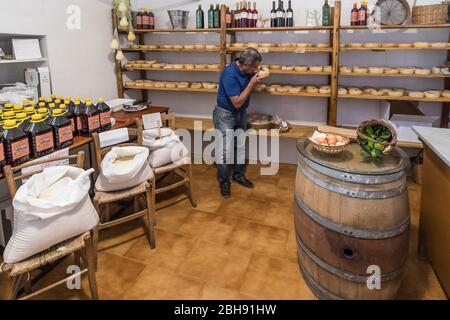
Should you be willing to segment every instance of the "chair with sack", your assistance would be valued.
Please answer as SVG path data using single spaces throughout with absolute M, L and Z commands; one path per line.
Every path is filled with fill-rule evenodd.
M 6 299 L 29 299 L 87 273 L 92 299 L 98 299 L 95 271 L 95 250 L 92 233 L 98 222 L 98 216 L 89 196 L 90 181 L 89 176 L 94 170 L 83 171 L 84 159 L 84 152 L 80 152 L 76 155 L 67 156 L 30 162 L 16 167 L 5 166 L 3 170 L 10 198 L 13 202 L 14 214 L 14 223 L 13 234 L 5 249 L 3 262 L 0 267 L 0 271 L 8 276 L 7 290 L 2 290 Z M 78 266 L 70 276 L 33 292 L 35 285 L 56 263 L 71 254 L 75 256 L 74 265 Z M 65 166 L 55 166 L 54 160 L 69 163 Z M 17 189 L 17 181 L 27 179 L 21 187 Z M 70 161 L 77 161 L 71 165 Z
M 94 203 L 99 213 L 100 221 L 98 227 L 94 233 L 94 242 L 97 247 L 99 231 L 109 228 L 111 228 L 146 216 L 148 231 L 148 236 L 150 248 L 154 249 L 156 244 L 154 227 L 155 221 L 154 194 L 151 183 L 154 176 L 153 172 L 147 162 L 148 156 L 148 152 L 141 145 L 141 141 L 136 128 L 122 128 L 98 134 L 93 134 L 95 148 L 97 169 L 99 167 L 99 175 L 95 184 L 95 190 Z M 133 213 L 124 216 L 116 219 L 111 219 L 111 212 L 110 208 L 113 203 L 119 203 L 130 199 L 134 199 Z M 144 200 L 144 210 L 139 210 L 141 201 L 138 200 Z
M 174 131 L 175 129 L 176 113 L 171 113 L 167 114 L 161 114 L 161 122 L 158 123 L 156 128 L 144 130 L 143 120 L 138 119 L 140 132 L 138 134 L 144 145 L 150 149 L 150 153 L 149 162 L 155 174 L 152 185 L 153 191 L 155 195 L 161 194 L 184 186 L 188 187 L 188 196 L 193 207 L 197 206 L 193 183 L 193 179 L 191 158 L 188 151 Z M 178 179 L 178 181 L 158 187 L 159 182 L 157 178 L 165 175 L 169 175 Z M 164 127 L 161 127 L 161 124 L 168 124 Z

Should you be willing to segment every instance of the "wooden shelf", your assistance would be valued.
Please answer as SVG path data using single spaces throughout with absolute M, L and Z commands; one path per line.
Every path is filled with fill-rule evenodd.
M 426 24 L 416 25 L 410 24 L 408 25 L 388 25 L 366 26 L 341 26 L 340 29 L 343 30 L 367 30 L 386 29 L 425 29 L 450 28 L 450 24 Z
M 220 52 L 220 48 L 214 49 L 165 49 L 161 48 L 155 49 L 136 49 L 127 48 L 123 49 L 120 49 L 124 52 Z
M 364 77 L 392 77 L 423 78 L 435 78 L 439 79 L 446 78 L 450 78 L 450 76 L 442 74 L 432 74 L 426 75 L 414 74 L 410 75 L 400 74 L 387 74 L 385 73 L 379 74 L 365 73 L 367 74 L 347 73 L 341 73 L 340 71 L 339 76 Z
M 271 92 L 262 91 L 264 92 L 254 92 L 264 94 L 278 96 L 283 96 L 302 97 L 309 97 L 322 98 L 326 98 L 330 97 L 330 94 L 319 94 L 321 93 L 313 94 L 305 92 L 295 93 L 287 93 L 275 92 L 269 93 Z
M 229 32 L 280 32 L 286 31 L 284 32 L 295 31 L 311 31 L 332 30 L 334 26 L 296 26 L 294 27 L 277 27 L 275 28 L 271 27 L 261 28 L 263 27 L 255 28 L 227 28 L 226 31 Z
M 195 130 L 194 125 L 194 121 L 202 121 L 202 132 L 215 128 L 211 119 L 199 118 L 177 117 L 175 123 L 177 129 Z M 306 137 L 312 134 L 317 127 L 311 126 L 293 125 L 291 130 L 286 133 L 281 133 L 278 135 L 282 138 L 295 139 L 302 137 Z M 257 135 L 270 135 L 270 131 L 265 134 L 261 131 L 257 130 Z
M 273 74 L 284 74 L 303 75 L 318 75 L 327 76 L 331 75 L 331 72 L 312 72 L 310 71 L 300 72 L 293 70 L 295 71 L 290 71 L 274 70 L 270 69 L 270 73 Z
M 208 29 L 136 29 L 132 31 L 137 34 L 148 33 L 218 33 L 222 30 L 219 28 L 212 28 Z M 125 34 L 129 33 L 129 31 L 120 31 L 121 34 Z
M 450 46 L 446 47 L 448 48 L 435 48 L 431 47 L 425 48 L 418 48 L 414 47 L 404 48 L 395 47 L 389 48 L 381 48 L 383 47 L 375 48 L 364 48 L 366 47 L 358 48 L 352 48 L 350 47 L 340 48 L 340 52 L 357 51 L 369 51 L 376 52 L 397 51 L 407 51 L 428 50 L 450 50 Z
M 267 48 L 256 48 L 256 49 L 260 50 L 261 53 L 278 52 L 287 53 L 300 53 L 298 54 L 307 53 L 316 53 L 314 52 L 320 53 L 325 52 L 329 53 L 332 52 L 332 48 L 318 48 L 312 47 L 303 49 L 294 48 L 272 47 L 265 50 L 263 50 Z M 240 52 L 246 49 L 244 48 L 228 48 L 225 50 L 229 53 L 238 52 Z
M 348 95 L 338 95 L 338 98 L 355 99 L 376 100 L 390 100 L 409 101 L 413 101 L 434 102 L 439 102 L 443 103 L 446 102 L 450 102 L 450 98 L 445 98 L 443 97 L 434 99 L 428 98 L 413 98 L 408 96 L 396 97 L 384 95 L 382 96 L 366 95 L 368 94 L 358 95 L 352 95 L 346 94 Z
M 15 60 L 0 60 L 0 64 L 12 64 L 29 63 L 36 63 L 45 62 L 48 60 L 45 58 L 41 58 L 39 59 L 33 59 Z
M 147 68 L 141 67 L 143 68 L 123 68 L 123 71 L 138 71 L 136 70 L 145 71 L 152 71 L 171 72 L 212 72 L 216 73 L 221 72 L 221 69 L 173 69 L 153 68 Z
M 150 88 L 131 86 L 124 86 L 125 89 L 130 90 L 143 90 L 162 91 L 168 91 L 187 92 L 193 92 L 212 93 L 216 93 L 219 91 L 216 89 L 203 89 L 205 88 L 198 89 L 188 88 L 184 89 L 178 88 Z

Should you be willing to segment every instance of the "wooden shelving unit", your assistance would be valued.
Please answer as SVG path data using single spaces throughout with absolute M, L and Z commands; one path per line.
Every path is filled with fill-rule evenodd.
M 141 90 L 160 91 L 169 91 L 184 92 L 188 92 L 207 93 L 217 93 L 218 89 L 207 89 L 203 88 L 199 89 L 187 88 L 183 89 L 179 88 L 154 88 L 156 87 L 151 88 L 132 86 L 124 86 L 124 89 L 129 90 Z
M 319 97 L 329 99 L 328 105 L 327 124 L 336 127 L 337 117 L 337 99 L 395 100 L 436 102 L 444 103 L 441 127 L 447 127 L 450 113 L 450 99 L 445 98 L 431 99 L 426 98 L 416 99 L 406 96 L 398 97 L 363 95 L 358 96 L 338 95 L 338 89 L 339 77 L 402 77 L 432 79 L 445 79 L 445 88 L 450 88 L 450 77 L 443 75 L 362 74 L 340 74 L 339 69 L 340 54 L 351 51 L 372 52 L 432 50 L 447 50 L 450 54 L 450 45 L 446 48 L 396 48 L 341 48 L 340 39 L 341 33 L 350 30 L 370 31 L 376 29 L 450 29 L 450 24 L 426 25 L 381 26 L 374 28 L 363 26 L 341 26 L 341 1 L 336 1 L 333 20 L 333 26 L 321 27 L 302 26 L 278 28 L 227 28 L 223 27 L 219 29 L 175 29 L 135 30 L 138 39 L 137 44 L 144 45 L 143 35 L 150 33 L 217 33 L 219 37 L 219 43 L 220 49 L 166 49 L 162 48 L 154 49 L 135 49 L 125 48 L 121 50 L 126 53 L 139 53 L 139 60 L 145 60 L 145 53 L 150 52 L 191 52 L 218 53 L 222 70 L 226 65 L 227 55 L 234 55 L 244 49 L 240 48 L 233 48 L 229 45 L 236 42 L 236 34 L 242 32 L 256 32 L 261 33 L 284 32 L 307 31 L 329 31 L 330 37 L 330 48 L 309 47 L 305 48 L 288 48 L 280 47 L 260 48 L 263 53 L 276 53 L 285 52 L 290 54 L 315 53 L 328 54 L 332 69 L 332 73 L 320 72 L 322 73 L 270 70 L 274 74 L 286 74 L 302 76 L 309 75 L 328 76 L 332 92 L 328 95 L 301 93 L 297 94 L 281 93 L 263 93 L 280 96 Z M 116 61 L 116 67 L 117 85 L 119 97 L 123 97 L 125 89 L 141 90 L 143 95 L 142 99 L 147 100 L 147 90 L 193 92 L 216 92 L 216 90 L 196 89 L 140 88 L 134 87 L 124 87 L 123 80 L 123 72 L 128 71 L 141 71 L 141 79 L 145 79 L 145 71 L 194 72 L 217 72 L 221 70 L 199 70 L 140 68 L 135 68 L 127 70 L 122 67 L 121 63 Z M 225 27 L 225 6 L 222 6 L 221 25 Z M 117 27 L 117 19 L 113 11 L 113 27 Z M 126 32 L 119 32 L 125 35 Z
M 142 67 L 140 68 L 123 68 L 123 71 L 129 71 L 127 72 L 138 71 L 150 71 L 169 72 L 211 72 L 216 73 L 221 72 L 221 69 L 173 69 L 154 68 L 148 67 L 149 68 Z
M 433 79 L 433 78 L 437 79 L 448 78 L 450 77 L 450 75 L 438 74 L 431 74 L 427 75 L 413 74 L 409 75 L 401 74 L 389 74 L 385 73 L 379 74 L 366 73 L 368 74 L 349 73 L 345 73 L 339 72 L 339 76 L 362 77 L 394 77 L 415 78 L 426 78 Z

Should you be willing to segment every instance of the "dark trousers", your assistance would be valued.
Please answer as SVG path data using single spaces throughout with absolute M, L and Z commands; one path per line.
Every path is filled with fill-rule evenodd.
M 246 140 L 245 132 L 247 129 L 247 121 L 245 112 L 231 112 L 223 108 L 216 106 L 213 113 L 213 120 L 216 131 L 216 147 L 215 151 L 216 155 L 216 164 L 218 172 L 218 177 L 219 183 L 230 183 L 230 167 L 234 168 L 233 177 L 236 179 L 243 177 L 245 173 L 245 145 Z

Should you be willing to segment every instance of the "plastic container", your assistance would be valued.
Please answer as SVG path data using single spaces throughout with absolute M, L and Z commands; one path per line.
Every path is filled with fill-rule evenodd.
M 71 121 L 66 117 L 67 111 L 64 114 L 61 109 L 54 109 L 50 118 L 49 119 L 48 124 L 52 127 L 55 145 L 56 149 L 65 148 L 73 144 L 73 134 L 72 132 Z
M 49 110 L 46 108 L 40 108 L 37 110 L 37 114 L 43 115 L 41 116 L 47 120 L 48 115 L 49 117 Z
M 30 150 L 28 137 L 26 133 L 18 127 L 18 125 L 15 120 L 5 120 L 3 130 L 2 136 L 4 140 L 5 156 L 5 160 L 6 164 L 13 166 L 17 166 L 29 160 L 30 158 Z
M 84 136 L 88 136 L 92 134 L 100 131 L 100 121 L 99 114 L 97 108 L 93 105 L 91 101 L 86 101 L 86 103 L 83 111 L 81 114 L 81 126 L 82 124 L 81 134 Z
M 27 134 L 29 139 L 30 149 L 31 156 L 34 158 L 39 158 L 49 154 L 53 152 L 55 147 L 53 131 L 52 127 L 46 123 L 46 119 L 40 114 L 33 114 L 28 126 L 25 130 Z
M 84 105 L 79 101 L 81 100 L 76 100 L 74 103 L 73 115 L 75 123 L 75 128 L 74 133 L 76 136 L 80 136 L 81 134 L 82 129 L 81 118 L 81 114 L 82 114 L 84 109 Z
M 4 147 L 4 142 L 2 134 L 0 136 L 0 169 L 2 169 L 6 163 Z
M 111 108 L 105 103 L 103 98 L 99 98 L 98 100 L 97 109 L 98 113 L 99 111 L 100 127 L 100 131 L 103 132 L 111 129 L 112 128 L 111 121 Z
M 24 112 L 23 112 L 15 115 L 16 121 L 17 124 L 20 129 L 24 130 L 28 127 L 29 123 L 29 119 L 28 115 Z

